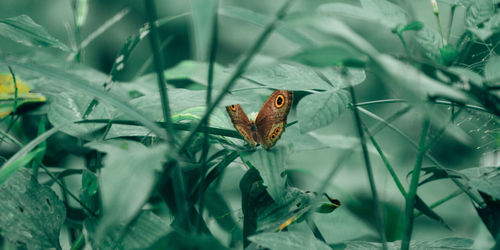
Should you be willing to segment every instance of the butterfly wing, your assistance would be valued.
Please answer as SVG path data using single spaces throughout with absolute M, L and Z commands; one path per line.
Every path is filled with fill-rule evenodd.
M 287 116 L 290 110 L 292 103 L 293 99 L 293 95 L 291 91 L 283 90 L 275 90 L 269 97 L 263 105 L 256 118 L 255 123 L 263 145 L 267 149 L 268 149 L 275 145 L 277 141 L 281 136 L 285 129 L 286 122 Z
M 249 120 L 247 116 L 239 104 L 237 105 L 232 105 L 226 106 L 226 110 L 231 119 L 234 126 L 237 131 L 244 137 L 245 141 L 249 144 L 251 148 L 255 148 L 260 142 L 260 138 L 257 131 L 255 124 Z

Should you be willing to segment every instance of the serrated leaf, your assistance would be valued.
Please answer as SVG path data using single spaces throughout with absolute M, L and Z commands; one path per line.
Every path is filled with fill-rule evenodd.
M 468 27 L 475 27 L 480 24 L 486 21 L 494 14 L 495 8 L 494 3 L 490 0 L 477 0 L 472 2 L 472 4 L 468 6 L 466 11 L 465 18 L 465 22 Z
M 436 250 L 458 250 L 471 249 L 470 247 L 472 246 L 474 241 L 470 239 L 464 238 L 443 238 L 445 239 L 422 241 L 410 241 L 410 249 L 421 250 L 425 250 L 429 249 Z M 380 249 L 382 248 L 382 244 L 377 242 L 355 241 L 344 243 L 341 249 L 347 250 Z M 388 250 L 399 250 L 401 247 L 401 241 L 395 242 L 387 242 L 387 246 Z
M 147 200 L 155 182 L 156 176 L 156 171 L 160 171 L 162 167 L 162 163 L 166 156 L 166 145 L 161 145 L 148 148 L 142 144 L 132 141 L 110 140 L 103 142 L 93 142 L 86 144 L 86 146 L 107 154 L 104 159 L 103 163 L 104 167 L 101 171 L 99 178 L 99 182 L 102 205 L 102 217 L 97 231 L 97 235 L 105 235 L 105 232 L 122 223 L 128 223 L 144 204 Z
M 500 199 L 500 169 L 496 167 L 479 167 L 475 168 L 471 168 L 459 171 L 468 178 L 468 185 L 481 191 L 491 196 L 496 199 Z
M 286 162 L 289 156 L 289 150 L 288 146 L 280 145 L 279 144 L 268 151 L 262 148 L 252 151 L 241 152 L 240 156 L 244 162 L 257 169 L 263 180 L 269 194 L 275 201 L 279 201 L 285 193 L 286 176 L 283 176 Z
M 439 48 L 441 47 L 441 38 L 439 32 L 426 26 L 424 26 L 421 30 L 417 32 L 415 37 L 417 42 L 421 47 L 424 51 L 425 55 L 430 58 L 437 62 L 439 62 L 441 56 Z
M 346 109 L 350 99 L 347 91 L 339 89 L 339 90 L 317 93 L 309 95 L 301 99 L 297 106 L 297 118 L 299 122 L 300 130 L 302 133 L 314 130 L 328 125 L 336 120 Z
M 24 169 L 17 172 L 2 185 L 0 187 L 0 211 L 0 234 L 7 239 L 13 242 L 21 243 L 29 249 L 41 249 L 54 247 L 60 249 L 59 238 L 60 230 L 65 220 L 66 215 L 66 211 L 64 206 L 57 196 L 50 188 L 40 185 L 37 180 L 32 178 L 29 170 Z
M 24 15 L 19 16 L 10 18 L 0 19 L 0 33 L 1 35 L 14 41 L 28 46 L 37 47 L 51 47 L 60 49 L 65 51 L 69 50 L 67 46 L 59 41 L 48 33 L 46 29 L 36 23 L 28 16 Z

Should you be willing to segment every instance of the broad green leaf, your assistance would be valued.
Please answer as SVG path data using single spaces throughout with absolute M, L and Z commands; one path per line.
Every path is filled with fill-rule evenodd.
M 84 114 L 93 98 L 90 96 L 73 91 L 57 92 L 50 90 L 44 88 L 44 93 L 49 97 L 49 107 L 48 118 L 52 125 L 60 126 L 61 131 L 77 138 L 88 140 L 93 140 L 99 137 L 101 133 L 97 131 L 104 128 L 107 124 L 81 124 L 69 123 L 72 121 L 78 121 L 82 120 Z M 87 119 L 101 119 L 110 118 L 116 112 L 114 107 L 110 106 L 105 103 L 100 103 L 87 117 Z
M 84 95 L 98 98 L 102 102 L 109 104 L 113 106 L 133 119 L 136 120 L 147 127 L 157 135 L 161 137 L 166 137 L 164 130 L 160 128 L 152 121 L 148 119 L 143 115 L 125 102 L 123 97 L 111 92 L 107 92 L 95 86 L 96 83 L 80 76 L 77 70 L 67 71 L 63 69 L 34 63 L 26 58 L 13 58 L 0 55 L 0 62 L 17 68 L 16 72 L 21 70 L 25 73 L 38 76 L 46 86 L 54 88 L 56 87 L 68 91 L 74 91 Z M 94 75 L 90 75 L 89 78 L 95 77 Z M 96 84 L 101 84 L 104 82 L 100 82 Z M 53 81 L 52 85 L 49 81 Z
M 299 232 L 268 232 L 251 236 L 249 238 L 251 241 L 264 248 L 267 248 L 275 250 L 297 250 L 310 249 L 327 250 L 331 248 L 323 242 L 314 237 L 311 237 L 310 235 Z
M 0 234 L 10 241 L 31 249 L 60 248 L 59 239 L 60 230 L 65 220 L 66 214 L 65 207 L 54 192 L 48 187 L 40 185 L 30 174 L 29 170 L 25 169 L 17 172 L 4 183 L 0 187 L 0 221 Z
M 485 79 L 489 84 L 491 86 L 496 86 L 500 85 L 500 56 L 491 56 L 487 62 L 484 69 L 484 75 Z
M 48 33 L 46 29 L 36 23 L 28 16 L 24 15 L 19 16 L 10 18 L 0 19 L 0 32 L 1 36 L 3 36 L 23 45 L 35 47 L 51 47 L 60 49 L 66 51 L 70 50 L 67 46 L 59 41 Z
M 258 170 L 263 180 L 269 194 L 277 203 L 285 193 L 285 188 L 286 176 L 284 176 L 285 165 L 288 158 L 290 150 L 287 145 L 279 145 L 279 141 L 278 144 L 269 150 L 266 150 L 262 148 L 252 151 L 241 152 L 240 155 L 244 162 Z
M 150 211 L 141 211 L 135 220 L 128 225 L 123 224 L 108 233 L 100 245 L 93 244 L 95 248 L 99 247 L 99 249 L 145 249 L 151 246 L 167 234 L 172 231 L 168 225 L 169 223 Z M 94 235 L 96 222 L 87 220 L 85 224 L 86 229 Z M 92 236 L 96 236 L 91 234 L 91 240 L 93 240 Z
M 294 126 L 287 127 L 281 137 L 280 140 L 283 145 L 293 144 L 293 149 L 292 147 L 293 152 L 305 151 L 308 150 L 315 150 L 328 148 L 329 146 L 314 136 L 308 133 L 301 133 L 299 127 L 296 125 L 292 125 Z
M 219 10 L 219 14 L 233 18 L 245 21 L 249 23 L 254 24 L 260 27 L 264 27 L 271 22 L 272 18 L 246 9 L 233 6 L 229 6 L 225 5 Z M 314 46 L 314 43 L 311 39 L 297 31 L 292 27 L 285 25 L 279 25 L 275 32 L 279 34 L 290 41 L 304 48 Z
M 465 18 L 465 22 L 468 27 L 475 27 L 480 24 L 486 21 L 493 15 L 495 11 L 495 7 L 492 0 L 477 0 L 472 2 L 472 4 L 468 6 L 466 11 Z
M 147 200 L 156 180 L 156 171 L 160 171 L 166 155 L 166 147 L 162 145 L 148 148 L 142 144 L 131 141 L 112 140 L 103 142 L 92 142 L 85 145 L 101 152 L 106 153 L 103 163 L 104 166 L 99 177 L 100 192 L 102 203 L 102 217 L 97 231 L 97 235 L 103 235 L 110 230 L 121 223 L 128 223 L 141 208 Z
M 362 7 L 359 7 L 342 3 L 329 3 L 319 6 L 319 11 L 323 14 L 334 17 L 341 15 L 342 16 L 352 17 L 373 22 L 377 22 L 385 26 L 390 29 L 397 27 L 399 25 L 403 25 L 407 23 L 407 15 L 403 9 L 396 5 L 386 0 L 362 0 L 361 3 Z
M 425 250 L 429 249 L 436 250 L 459 250 L 470 249 L 473 244 L 473 240 L 465 238 L 444 238 L 444 239 L 424 241 L 410 241 L 410 249 L 421 250 Z M 350 242 L 347 242 L 339 246 L 339 248 L 332 248 L 335 249 L 353 250 L 376 249 L 381 249 L 382 245 L 381 243 L 361 241 L 354 241 Z M 401 247 L 401 242 L 399 241 L 397 242 L 388 242 L 387 244 L 388 250 L 399 250 Z
M 298 90 L 328 90 L 333 88 L 332 84 L 322 79 L 320 71 L 300 64 L 288 62 L 265 64 L 252 67 L 246 72 L 244 73 L 244 77 L 258 83 L 275 89 Z
M 213 26 L 214 18 L 217 13 L 217 4 L 218 0 L 191 0 L 193 25 L 194 38 L 194 42 L 196 58 L 202 61 L 206 61 L 208 57 L 208 53 L 210 48 L 211 42 L 211 38 L 213 30 Z
M 299 123 L 301 132 L 308 132 L 328 125 L 336 120 L 346 109 L 350 99 L 347 91 L 339 89 L 340 90 L 323 92 L 309 95 L 301 99 L 297 106 L 297 116 Z
M 467 182 L 469 186 L 479 190 L 491 196 L 496 199 L 500 199 L 500 172 L 499 168 L 495 167 L 478 167 L 476 168 L 471 168 L 460 171 L 461 173 L 467 177 L 468 182 Z
M 417 42 L 421 47 L 424 51 L 425 55 L 437 62 L 439 62 L 441 57 L 440 51 L 439 49 L 442 45 L 441 37 L 438 31 L 433 29 L 426 26 L 424 26 L 421 30 L 416 33 L 416 37 L 415 37 Z
M 366 64 L 367 58 L 366 56 L 354 50 L 349 46 L 340 43 L 338 44 L 331 44 L 319 47 L 313 47 L 302 50 L 284 59 L 294 61 L 310 66 L 319 67 L 338 66 L 348 64 L 353 61 L 357 61 L 361 64 Z

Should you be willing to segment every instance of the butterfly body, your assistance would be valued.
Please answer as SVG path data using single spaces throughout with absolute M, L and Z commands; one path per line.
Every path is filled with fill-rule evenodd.
M 268 149 L 275 145 L 277 141 L 281 136 L 285 129 L 286 119 L 291 107 L 293 96 L 291 91 L 283 90 L 275 90 L 269 97 L 264 104 L 254 120 L 253 119 L 249 119 L 239 104 L 226 106 L 226 110 L 230 117 L 236 130 L 242 135 L 251 148 L 254 148 L 259 145 L 262 144 L 264 148 Z

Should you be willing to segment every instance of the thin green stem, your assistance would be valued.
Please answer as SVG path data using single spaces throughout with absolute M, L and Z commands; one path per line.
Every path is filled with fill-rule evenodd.
M 452 29 L 452 26 L 455 12 L 457 5 L 455 4 L 454 3 L 451 7 L 449 19 L 448 25 L 448 29 L 447 38 L 446 36 L 447 41 L 449 41 Z
M 212 90 L 214 75 L 214 68 L 217 50 L 217 46 L 218 42 L 217 38 L 218 36 L 218 1 L 216 0 L 215 5 L 213 16 L 212 25 L 212 32 L 211 39 L 209 60 L 208 75 L 207 83 L 206 104 L 207 108 L 211 103 Z M 209 133 L 208 129 L 209 125 L 210 117 L 207 117 L 204 124 L 203 133 L 203 147 L 201 159 L 202 166 L 200 176 L 200 187 L 204 187 L 206 179 L 206 173 L 208 170 L 207 159 L 209 148 Z M 204 204 L 204 189 L 200 188 L 198 191 L 198 210 L 199 217 L 198 215 L 196 225 L 199 234 L 201 231 L 201 223 L 203 214 Z
M 166 85 L 165 77 L 163 72 L 164 68 L 163 55 L 160 50 L 160 42 L 158 31 L 156 24 L 157 16 L 155 4 L 155 0 L 145 0 L 145 3 L 148 20 L 150 27 L 150 39 L 156 73 L 157 73 L 158 87 L 160 93 L 163 115 L 165 123 L 165 128 L 168 137 L 170 146 L 175 147 L 175 140 L 174 131 L 172 126 L 171 115 L 167 90 Z
M 72 245 L 70 250 L 78 250 L 82 249 L 85 245 L 85 238 L 83 233 L 81 233 L 75 241 L 74 243 L 73 241 L 73 245 Z
M 402 238 L 401 249 L 404 250 L 408 250 L 410 243 L 413 227 L 413 214 L 418 186 L 422 162 L 426 153 L 425 148 L 426 140 L 428 132 L 430 125 L 430 121 L 428 117 L 425 117 L 423 123 L 422 132 L 420 137 L 419 148 L 412 173 L 412 177 L 410 185 L 409 191 L 406 197 L 406 205 L 404 221 L 404 233 Z
M 407 44 L 402 35 L 402 33 L 398 32 L 397 35 L 399 38 L 402 44 L 409 59 L 412 60 L 412 56 L 409 48 Z
M 195 136 L 197 131 L 201 128 L 207 119 L 224 97 L 231 89 L 236 82 L 238 78 L 242 75 L 249 64 L 253 58 L 263 46 L 265 42 L 277 25 L 279 20 L 284 18 L 288 9 L 292 5 L 293 0 L 287 0 L 279 10 L 272 21 L 268 24 L 257 40 L 241 62 L 240 62 L 235 70 L 224 86 L 221 90 L 219 95 L 215 99 L 213 103 L 209 106 L 208 106 L 205 114 L 198 124 L 191 129 L 189 136 L 185 139 L 180 148 L 178 152 L 183 152 L 187 147 Z
M 431 209 L 439 206 L 443 204 L 449 200 L 450 200 L 464 193 L 461 189 L 456 190 L 456 191 L 441 199 L 429 206 Z M 423 214 L 423 213 L 419 211 L 414 214 L 414 217 L 417 217 Z
M 374 212 L 376 220 L 377 227 L 379 234 L 381 240 L 383 244 L 383 249 L 387 249 L 386 243 L 386 239 L 384 227 L 384 217 L 378 196 L 370 160 L 368 150 L 366 144 L 366 138 L 363 132 L 362 123 L 358 109 L 354 108 L 353 110 L 357 129 L 357 132 L 360 139 L 360 143 L 362 148 L 363 156 L 368 177 L 369 181 L 375 210 Z M 356 104 L 356 99 L 355 92 L 353 86 L 349 87 L 353 105 L 354 107 Z

